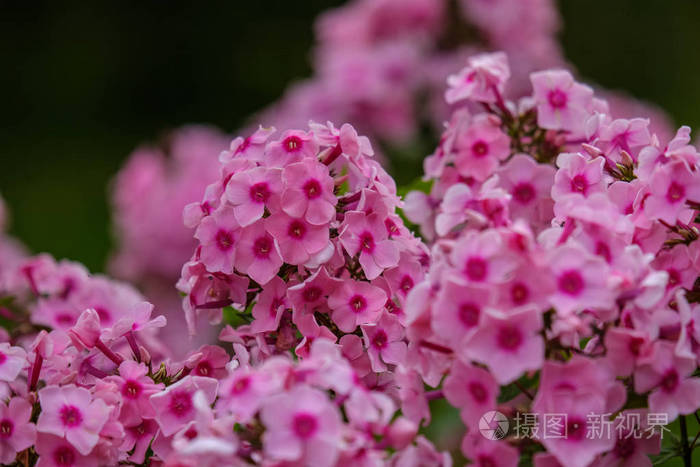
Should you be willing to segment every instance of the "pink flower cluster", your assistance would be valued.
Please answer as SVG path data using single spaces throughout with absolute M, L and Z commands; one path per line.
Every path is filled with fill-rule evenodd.
M 298 354 L 316 337 L 339 339 L 348 351 L 368 349 L 373 370 L 386 372 L 386 366 L 401 363 L 405 350 L 402 327 L 406 293 L 422 278 L 427 260 L 427 248 L 405 228 L 395 210 L 401 204 L 392 180 L 372 157 L 373 152 L 367 138 L 358 135 L 352 126 L 346 124 L 337 129 L 330 123 L 326 125 L 311 124 L 310 131 L 288 130 L 275 138 L 273 129 L 261 128 L 246 139 L 238 138 L 220 156 L 222 164 L 220 180 L 208 187 L 203 201 L 189 205 L 185 211 L 186 222 L 196 227 L 195 236 L 199 242 L 191 261 L 184 266 L 179 288 L 185 294 L 184 309 L 192 331 L 198 315 L 207 315 L 212 322 L 220 322 L 224 307 L 248 324 L 224 332 L 229 339 L 246 345 L 256 360 L 295 348 Z
M 187 204 L 200 197 L 206 186 L 218 178 L 217 156 L 227 145 L 228 139 L 216 129 L 204 126 L 185 126 L 165 136 L 158 146 L 143 146 L 134 151 L 116 177 L 112 191 L 113 219 L 118 245 L 110 260 L 108 269 L 114 276 L 138 285 L 147 298 L 169 318 L 180 317 L 179 297 L 173 290 L 173 283 L 177 280 L 183 263 L 189 258 L 197 242 L 192 236 L 193 231 L 182 224 L 182 211 Z M 181 349 L 177 344 L 187 329 L 181 319 L 170 319 L 170 324 L 161 337 L 174 353 L 182 357 L 188 348 Z M 199 340 L 200 344 L 212 342 L 214 336 L 203 331 Z
M 643 408 L 649 413 L 666 415 L 667 423 L 700 409 L 699 349 L 700 255 L 697 218 L 700 207 L 700 153 L 690 142 L 690 128 L 682 127 L 670 141 L 660 141 L 645 118 L 612 118 L 606 102 L 562 69 L 532 73 L 532 95 L 511 103 L 503 97 L 509 78 L 508 63 L 501 53 L 471 58 L 468 67 L 448 81 L 447 99 L 461 104 L 448 124 L 437 150 L 425 161 L 426 181 L 431 184 L 430 193 L 413 192 L 407 196 L 405 213 L 432 240 L 431 263 L 426 279 L 409 292 L 405 310 L 409 342 L 407 366 L 429 386 L 440 387 L 448 401 L 458 409 L 467 428 L 461 451 L 474 461 L 494 465 L 517 465 L 527 446 L 513 436 L 485 443 L 479 432 L 479 417 L 493 409 L 515 417 L 526 412 L 542 419 L 548 414 L 565 414 L 569 424 L 560 429 L 566 436 L 535 436 L 534 442 L 546 451 L 534 456 L 535 465 L 652 465 L 647 455 L 659 452 L 660 434 L 637 441 L 618 429 L 605 436 L 591 436 L 591 414 L 612 423 L 616 416 Z
M 143 465 L 234 465 L 257 464 L 338 465 L 348 463 L 375 465 L 450 465 L 451 459 L 418 434 L 421 417 L 400 415 L 400 410 L 409 411 L 418 380 L 400 375 L 407 347 L 404 329 L 406 294 L 423 278 L 428 259 L 428 248 L 407 230 L 395 209 L 402 206 L 392 179 L 373 158 L 370 143 L 347 124 L 338 129 L 329 123 L 273 136 L 274 130 L 261 128 L 247 139 L 238 138 L 220 156 L 219 179 L 207 188 L 203 201 L 187 205 L 184 216 L 197 241 L 193 258 L 184 267 L 180 284 L 189 325 L 203 312 L 215 322 L 224 313 L 236 326 L 225 327 L 220 340 L 233 342 L 234 358 L 221 346 L 200 346 L 165 344 L 161 335 L 167 321 L 132 287 L 90 273 L 77 263 L 54 260 L 47 255 L 17 259 L 4 273 L 0 299 L 9 326 L 0 338 L 0 462 L 42 466 Z
M 216 155 L 226 147 L 228 139 L 216 129 L 202 126 L 188 126 L 175 131 L 164 139 L 160 146 L 146 146 L 136 149 L 115 179 L 113 199 L 114 209 L 114 221 L 120 246 L 111 259 L 110 270 L 116 276 L 135 282 L 160 278 L 170 286 L 177 277 L 176 273 L 189 256 L 194 246 L 191 231 L 182 225 L 182 210 L 187 204 L 201 196 L 203 189 L 217 178 Z
M 480 50 L 501 49 L 512 55 L 516 61 L 515 79 L 522 84 L 516 93 L 525 91 L 529 71 L 564 63 L 555 36 L 559 23 L 558 13 L 551 0 L 502 0 L 487 3 L 482 0 L 464 0 L 457 2 L 442 0 L 355 0 L 321 15 L 316 24 L 317 43 L 314 54 L 315 76 L 291 87 L 282 100 L 263 112 L 258 120 L 271 122 L 281 129 L 300 127 L 310 119 L 318 121 L 347 121 L 372 138 L 397 143 L 405 143 L 415 139 L 421 124 L 433 123 L 438 129 L 448 112 L 441 97 L 445 78 L 464 57 Z M 428 95 L 427 107 L 419 101 Z

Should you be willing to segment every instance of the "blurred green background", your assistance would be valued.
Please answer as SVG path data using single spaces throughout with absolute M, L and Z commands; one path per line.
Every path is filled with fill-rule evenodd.
M 132 149 L 143 141 L 152 140 L 169 128 L 192 122 L 210 122 L 230 132 L 240 126 L 251 113 L 276 99 L 290 81 L 310 75 L 310 50 L 313 40 L 312 21 L 319 12 L 343 2 L 318 0 L 249 2 L 237 1 L 191 2 L 187 1 L 55 2 L 0 0 L 0 190 L 14 215 L 11 231 L 35 252 L 44 251 L 84 262 L 92 271 L 101 270 L 110 247 L 108 183 Z M 566 54 L 584 77 L 609 88 L 622 89 L 666 108 L 675 122 L 700 126 L 700 97 L 698 49 L 700 42 L 700 2 L 689 0 L 561 0 L 560 5 L 565 25 L 561 35 Z

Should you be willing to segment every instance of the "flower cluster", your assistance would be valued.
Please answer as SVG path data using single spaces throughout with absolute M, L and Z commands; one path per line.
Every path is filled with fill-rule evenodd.
M 283 99 L 259 116 L 258 120 L 271 122 L 281 129 L 300 127 L 310 119 L 318 121 L 348 121 L 370 137 L 396 144 L 415 140 L 421 124 L 432 123 L 438 128 L 449 113 L 441 97 L 445 77 L 467 56 L 481 50 L 498 49 L 510 53 L 515 61 L 514 80 L 521 85 L 513 92 L 520 93 L 526 90 L 528 72 L 562 64 L 564 60 L 554 37 L 560 23 L 558 14 L 551 0 L 500 0 L 486 4 L 481 0 L 356 0 L 321 15 L 316 24 L 317 42 L 314 54 L 315 76 L 291 87 Z
M 341 463 L 447 465 L 451 460 L 418 433 L 420 419 L 398 415 L 417 380 L 403 380 L 398 369 L 406 357 L 403 309 L 407 292 L 424 278 L 428 249 L 405 228 L 395 209 L 401 205 L 392 180 L 373 158 L 370 143 L 348 124 L 337 129 L 332 124 L 311 126 L 309 131 L 288 131 L 274 139 L 274 130 L 261 128 L 247 139 L 237 138 L 213 165 L 220 178 L 206 189 L 204 200 L 185 207 L 185 220 L 198 243 L 180 281 L 187 321 L 194 332 L 196 316 L 204 313 L 214 322 L 227 313 L 229 323 L 220 338 L 233 343 L 235 359 L 221 346 L 179 346 L 161 339 L 166 317 L 153 315 L 153 306 L 131 287 L 91 274 L 76 262 L 56 261 L 46 255 L 18 259 L 7 271 L 0 298 L 9 326 L 0 343 L 0 389 L 6 404 L 0 404 L 1 461 L 51 466 L 137 464 L 142 465 L 232 465 L 279 463 L 330 465 Z M 140 191 L 122 188 L 123 201 L 138 199 Z M 143 190 L 154 190 L 154 186 L 144 181 Z
M 217 155 L 227 147 L 228 139 L 216 129 L 202 126 L 186 126 L 166 136 L 158 146 L 144 146 L 136 149 L 115 178 L 112 193 L 113 221 L 119 246 L 110 259 L 109 272 L 115 276 L 137 285 L 150 301 L 169 318 L 170 324 L 159 336 L 175 356 L 182 357 L 189 348 L 178 345 L 187 330 L 181 315 L 178 295 L 173 290 L 173 285 L 178 279 L 182 265 L 190 257 L 196 243 L 191 230 L 182 224 L 182 211 L 187 204 L 199 198 L 206 186 L 218 178 Z M 215 335 L 202 328 L 195 344 L 213 343 Z
M 405 212 L 433 242 L 429 274 L 407 296 L 408 367 L 430 386 L 440 387 L 448 401 L 459 409 L 467 430 L 461 449 L 469 459 L 490 465 L 518 465 L 518 457 L 534 454 L 535 465 L 651 465 L 647 454 L 659 452 L 659 436 L 637 441 L 620 430 L 592 437 L 591 414 L 612 422 L 617 415 L 644 408 L 650 413 L 666 415 L 666 423 L 700 409 L 700 381 L 697 377 L 700 331 L 696 324 L 700 306 L 700 264 L 697 217 L 700 206 L 700 153 L 690 143 L 689 128 L 683 126 L 669 142 L 661 142 L 645 118 L 612 118 L 605 101 L 595 97 L 593 90 L 560 69 L 532 73 L 532 95 L 512 103 L 503 97 L 509 74 L 505 55 L 491 54 L 474 57 L 463 71 L 448 80 L 447 100 L 461 104 L 450 120 L 437 150 L 425 161 L 426 179 L 431 185 L 430 194 L 410 193 Z M 485 443 L 479 432 L 481 416 L 493 409 L 514 416 L 529 412 L 541 420 L 549 414 L 565 414 L 566 420 L 556 436 L 535 435 L 533 444 L 510 437 Z
M 400 363 L 405 352 L 402 327 L 406 293 L 422 279 L 427 260 L 427 248 L 405 228 L 395 210 L 400 204 L 393 181 L 375 160 L 368 140 L 346 124 L 337 129 L 330 123 L 326 125 L 311 124 L 310 131 L 288 130 L 275 138 L 273 129 L 261 128 L 246 139 L 238 138 L 220 156 L 222 166 L 220 179 L 208 187 L 204 201 L 186 206 L 185 221 L 196 228 L 195 235 L 199 242 L 191 261 L 184 266 L 179 288 L 185 294 L 184 309 L 193 332 L 197 316 L 204 314 L 213 322 L 220 322 L 224 308 L 240 326 L 225 331 L 230 339 L 244 343 L 256 360 L 295 348 L 298 354 L 316 337 L 341 339 L 345 349 L 369 350 L 372 369 L 377 372 L 386 372 L 386 366 Z

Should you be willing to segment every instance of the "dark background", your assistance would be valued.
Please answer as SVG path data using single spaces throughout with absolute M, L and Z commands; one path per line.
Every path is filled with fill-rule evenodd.
M 312 21 L 320 11 L 343 2 L 315 0 L 196 2 L 187 1 L 51 2 L 0 0 L 0 190 L 13 214 L 12 232 L 35 252 L 44 251 L 84 262 L 91 270 L 100 270 L 110 247 L 107 184 L 131 150 L 141 142 L 155 139 L 167 129 L 189 122 L 210 122 L 230 132 L 240 126 L 251 113 L 276 99 L 290 81 L 310 75 L 309 53 L 313 40 Z M 620 89 L 664 107 L 677 124 L 700 125 L 700 96 L 698 48 L 700 41 L 700 2 L 689 0 L 561 0 L 560 5 L 565 25 L 561 36 L 567 56 L 585 78 L 609 88 Z

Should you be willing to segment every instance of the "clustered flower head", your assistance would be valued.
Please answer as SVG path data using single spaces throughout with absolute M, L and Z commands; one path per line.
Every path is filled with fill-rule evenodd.
M 207 188 L 203 201 L 186 206 L 185 219 L 198 243 L 178 285 L 184 293 L 185 315 L 195 332 L 194 322 L 201 313 L 216 323 L 227 313 L 229 324 L 219 338 L 231 344 L 190 347 L 182 358 L 159 338 L 167 320 L 133 288 L 90 273 L 80 265 L 43 255 L 22 259 L 10 270 L 0 298 L 11 325 L 0 341 L 0 451 L 3 463 L 15 460 L 40 466 L 107 465 L 207 465 L 294 464 L 298 465 L 389 464 L 449 465 L 451 459 L 418 434 L 420 420 L 400 413 L 417 380 L 404 380 L 397 372 L 407 357 L 403 310 L 409 290 L 424 278 L 428 249 L 406 229 L 395 209 L 401 205 L 392 180 L 373 158 L 370 143 L 348 124 L 336 129 L 331 123 L 274 135 L 274 130 L 262 128 L 246 139 L 238 138 L 220 156 L 220 179 Z
M 632 436 L 633 427 L 619 427 L 628 414 L 644 420 L 651 414 L 665 415 L 661 426 L 700 409 L 699 353 L 697 320 L 700 298 L 700 265 L 697 218 L 700 207 L 700 153 L 690 143 L 690 128 L 682 127 L 670 141 L 660 141 L 645 118 L 617 118 L 609 114 L 608 104 L 562 69 L 532 73 L 532 95 L 513 102 L 503 98 L 510 73 L 502 53 L 474 57 L 463 71 L 448 80 L 447 100 L 459 103 L 435 152 L 424 161 L 429 193 L 409 193 L 404 212 L 432 242 L 430 271 L 409 293 L 405 309 L 408 339 L 407 372 L 417 374 L 428 385 L 441 390 L 449 402 L 459 409 L 467 431 L 461 447 L 464 455 L 482 465 L 517 465 L 520 457 L 534 455 L 534 465 L 652 465 L 647 454 L 659 454 L 661 427 L 636 426 L 646 432 L 642 440 Z M 537 416 L 540 431 L 525 441 L 514 432 L 500 441 L 486 441 L 479 432 L 481 416 L 494 409 L 516 418 Z M 546 436 L 544 419 L 551 414 L 565 414 L 567 422 Z M 595 432 L 594 416 L 619 428 L 601 436 Z
M 321 121 L 349 122 L 370 137 L 396 145 L 416 141 L 420 126 L 433 125 L 438 129 L 449 113 L 449 107 L 441 97 L 446 78 L 464 58 L 478 51 L 493 49 L 506 51 L 514 60 L 514 84 L 510 90 L 518 96 L 527 91 L 527 77 L 530 71 L 563 64 L 564 60 L 556 40 L 556 33 L 559 27 L 559 15 L 552 0 L 500 0 L 488 3 L 481 0 L 356 0 L 323 13 L 316 22 L 316 41 L 313 64 L 315 69 L 314 76 L 291 87 L 281 100 L 264 111 L 257 120 L 269 122 L 282 129 L 300 127 L 310 119 Z
M 310 124 L 309 131 L 289 130 L 276 135 L 274 129 L 261 128 L 246 139 L 238 138 L 221 155 L 221 175 L 219 180 L 208 187 L 203 201 L 189 205 L 185 210 L 186 222 L 196 228 L 195 235 L 199 242 L 191 261 L 184 266 L 179 288 L 184 294 L 184 309 L 192 332 L 198 317 L 204 315 L 214 323 L 220 322 L 224 313 L 232 313 L 239 326 L 225 328 L 221 337 L 245 346 L 254 362 L 292 350 L 298 355 L 307 354 L 309 343 L 320 337 L 337 341 L 349 352 L 367 352 L 356 364 L 364 371 L 360 376 L 374 377 L 403 362 L 406 348 L 403 332 L 405 298 L 409 290 L 422 279 L 428 261 L 427 248 L 406 229 L 395 209 L 401 205 L 393 181 L 372 157 L 373 152 L 367 138 L 358 135 L 352 126 L 345 124 L 338 128 L 329 124 Z M 374 373 L 365 365 L 367 357 Z

